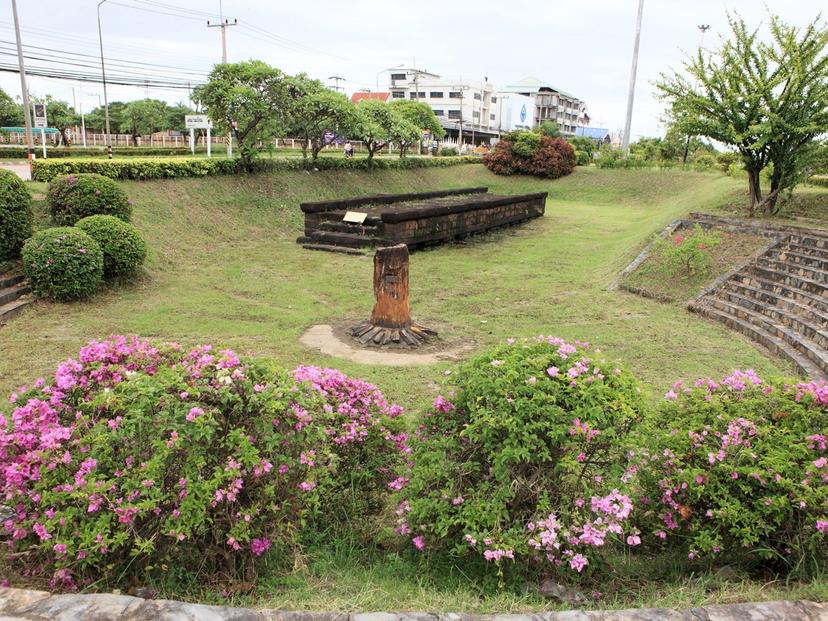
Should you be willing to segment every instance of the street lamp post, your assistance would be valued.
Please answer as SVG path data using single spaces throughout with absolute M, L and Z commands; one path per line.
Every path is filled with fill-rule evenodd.
M 622 150 L 626 156 L 628 154 L 630 139 L 631 125 L 637 68 L 640 42 L 640 38 L 644 0 L 639 0 L 637 15 L 632 64 L 630 77 L 625 125 L 624 134 L 622 140 Z
M 110 133 L 110 124 L 108 110 L 108 105 L 107 90 L 103 47 L 102 38 L 100 7 L 108 0 L 99 0 L 97 7 L 97 15 L 101 61 L 102 76 L 105 120 L 105 141 L 107 148 L 108 159 L 113 157 Z

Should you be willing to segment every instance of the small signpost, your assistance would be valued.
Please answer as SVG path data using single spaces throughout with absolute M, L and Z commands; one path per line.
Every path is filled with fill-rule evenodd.
M 47 157 L 45 130 L 47 127 L 46 103 L 36 103 L 33 105 L 34 127 L 39 128 L 41 131 L 43 158 L 46 159 Z
M 190 115 L 185 115 L 185 127 L 190 130 L 190 140 L 191 152 L 195 154 L 195 140 L 194 129 L 207 129 L 207 156 L 211 158 L 211 133 L 212 123 L 206 114 L 192 114 Z
M 363 224 L 368 214 L 363 212 L 347 211 L 343 218 L 343 222 L 350 223 Z

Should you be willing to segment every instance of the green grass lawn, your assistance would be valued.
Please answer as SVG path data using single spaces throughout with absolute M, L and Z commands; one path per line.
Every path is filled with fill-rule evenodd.
M 716 210 L 741 189 L 741 183 L 717 174 L 665 171 L 577 169 L 573 175 L 557 181 L 496 177 L 477 164 L 446 168 L 373 172 L 356 171 L 290 172 L 247 177 L 224 177 L 123 183 L 135 203 L 134 221 L 151 247 L 146 276 L 134 284 L 105 291 L 89 301 L 63 305 L 39 302 L 0 331 L 0 394 L 48 373 L 90 339 L 114 333 L 132 333 L 189 344 L 204 343 L 270 356 L 289 368 L 301 363 L 333 366 L 377 384 L 389 398 L 406 407 L 412 417 L 437 395 L 449 363 L 401 368 L 361 365 L 323 355 L 300 344 L 299 337 L 311 324 L 357 321 L 369 315 L 372 304 L 372 259 L 306 251 L 294 242 L 301 231 L 300 201 L 365 194 L 486 185 L 495 193 L 550 192 L 545 217 L 511 229 L 411 254 L 411 301 L 414 318 L 427 325 L 440 325 L 446 341 L 470 340 L 478 350 L 510 338 L 542 334 L 587 340 L 633 371 L 654 398 L 663 394 L 674 380 L 720 375 L 735 367 L 754 367 L 760 374 L 791 373 L 787 363 L 770 358 L 734 332 L 672 306 L 606 287 L 652 236 L 673 219 L 692 210 Z M 443 609 L 477 611 L 540 609 L 553 606 L 519 588 L 498 591 L 493 585 L 475 583 L 455 567 L 420 565 L 411 558 L 345 546 L 316 551 L 309 565 L 290 574 L 263 577 L 255 594 L 230 598 L 234 603 L 320 609 Z M 699 575 L 663 577 L 655 560 L 649 579 L 635 565 L 600 588 L 606 606 L 684 605 L 766 598 L 828 598 L 825 581 L 802 585 L 764 584 L 740 578 L 734 581 Z M 199 584 L 188 591 L 163 594 L 218 602 L 218 595 Z M 39 202 L 39 225 L 46 225 L 45 206 Z M 45 186 L 33 183 L 33 189 L 41 197 Z

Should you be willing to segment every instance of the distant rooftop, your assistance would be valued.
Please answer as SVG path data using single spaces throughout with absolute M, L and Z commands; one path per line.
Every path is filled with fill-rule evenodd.
M 528 76 L 517 82 L 498 89 L 502 92 L 521 93 L 526 93 L 535 94 L 544 90 L 557 92 L 564 96 L 577 99 L 574 95 L 556 87 L 547 82 L 542 81 L 532 76 Z
M 387 92 L 357 92 L 352 94 L 351 98 L 351 102 L 356 103 L 362 100 L 367 100 L 371 99 L 386 102 L 391 94 Z
M 576 127 L 575 134 L 577 136 L 582 136 L 601 141 L 603 141 L 610 135 L 610 131 L 604 128 L 588 127 L 582 127 Z

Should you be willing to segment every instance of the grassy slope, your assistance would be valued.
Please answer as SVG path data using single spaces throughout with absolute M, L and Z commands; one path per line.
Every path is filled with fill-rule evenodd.
M 674 308 L 622 292 L 606 292 L 605 287 L 657 229 L 687 210 L 716 206 L 733 190 L 735 182 L 725 177 L 683 172 L 578 170 L 571 177 L 556 181 L 496 177 L 478 165 L 439 170 L 389 171 L 372 174 L 354 171 L 273 174 L 246 178 L 217 178 L 125 183 L 136 203 L 134 220 L 151 246 L 150 276 L 139 284 L 107 291 L 90 302 L 62 305 L 40 303 L 0 332 L 0 394 L 49 370 L 90 338 L 125 332 L 188 343 L 203 342 L 271 355 L 287 365 L 306 363 L 332 365 L 377 383 L 390 397 L 409 407 L 433 398 L 447 364 L 403 369 L 365 366 L 326 357 L 299 344 L 298 337 L 311 324 L 364 318 L 371 309 L 371 260 L 302 250 L 294 241 L 301 228 L 297 202 L 371 192 L 389 192 L 430 188 L 488 185 L 492 192 L 550 191 L 546 217 L 517 228 L 457 244 L 414 253 L 411 268 L 412 306 L 415 319 L 450 325 L 446 335 L 472 339 L 480 348 L 511 336 L 526 337 L 542 333 L 589 340 L 626 365 L 658 393 L 676 379 L 721 373 L 735 366 L 752 366 L 763 372 L 788 370 L 779 362 L 770 361 L 735 333 Z

